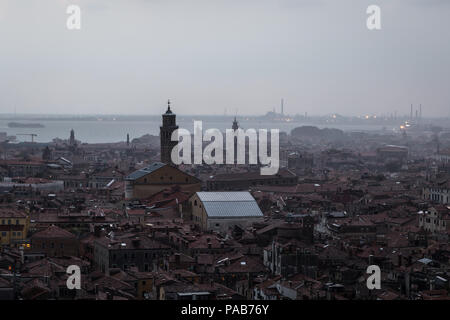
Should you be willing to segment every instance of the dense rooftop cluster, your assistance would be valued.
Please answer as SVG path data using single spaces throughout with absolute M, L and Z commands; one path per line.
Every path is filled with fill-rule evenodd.
M 136 139 L 129 143 L 101 144 L 80 144 L 58 141 L 48 144 L 4 144 L 0 164 L 0 299 L 81 299 L 114 300 L 219 299 L 298 300 L 307 299 L 330 300 L 361 299 L 448 299 L 450 275 L 450 168 L 449 135 L 443 135 L 436 149 L 435 134 L 423 128 L 405 134 L 377 133 L 346 133 L 319 135 L 300 129 L 294 131 L 283 139 L 280 149 L 282 167 L 276 176 L 260 176 L 257 166 L 233 165 L 203 165 L 174 167 L 160 162 L 158 139 Z M 68 290 L 66 268 L 71 265 L 80 266 L 82 276 L 80 290 Z M 366 284 L 368 265 L 378 265 L 381 270 L 381 289 L 369 290 Z

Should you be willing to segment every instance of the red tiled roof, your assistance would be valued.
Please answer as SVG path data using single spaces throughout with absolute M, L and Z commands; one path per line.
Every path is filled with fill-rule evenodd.
M 23 212 L 19 211 L 15 209 L 9 208 L 0 208 L 0 218 L 25 218 L 28 216 Z
M 51 225 L 46 229 L 42 231 L 36 233 L 31 237 L 34 238 L 75 238 L 75 235 L 68 231 L 58 227 L 54 225 Z

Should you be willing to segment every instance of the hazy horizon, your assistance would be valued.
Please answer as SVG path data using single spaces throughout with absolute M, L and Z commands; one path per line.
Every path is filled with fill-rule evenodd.
M 336 113 L 347 116 L 368 115 L 409 115 L 411 103 L 415 110 L 422 104 L 424 117 L 450 117 L 450 43 L 447 39 L 450 28 L 450 0 L 248 0 L 244 1 L 226 0 L 95 0 L 28 1 L 0 0 L 0 6 L 0 114 L 109 115 L 159 115 L 165 111 L 167 98 L 172 100 L 174 112 L 179 115 L 217 115 L 240 116 L 261 115 L 273 110 L 280 111 L 280 99 L 284 98 L 284 112 L 291 115 L 308 113 L 311 117 Z M 71 4 L 80 5 L 82 12 L 82 30 L 70 31 L 66 29 L 66 7 Z M 367 5 L 378 4 L 382 11 L 382 31 L 369 31 L 366 27 Z
M 75 118 L 80 117 L 93 117 L 98 116 L 113 117 L 117 116 L 118 117 L 160 117 L 165 111 L 158 114 L 154 113 L 141 114 L 119 113 L 44 113 L 0 113 L 0 119 L 10 118 L 13 119 L 14 117 L 26 119 L 30 119 L 34 117 L 53 118 L 59 119 L 57 118 L 71 117 Z M 265 116 L 267 114 L 212 114 L 202 113 L 192 114 L 186 113 L 180 114 L 171 108 L 178 117 L 224 117 L 231 118 L 235 117 L 240 118 L 253 117 L 257 118 Z M 328 113 L 326 114 L 307 114 L 307 118 L 324 118 L 331 117 L 334 115 L 341 116 L 344 118 L 364 118 L 365 114 L 350 114 Z M 370 119 L 390 119 L 391 115 L 389 114 L 378 114 L 374 113 L 370 115 Z M 444 117 L 436 116 L 425 116 L 421 119 L 435 120 L 437 119 L 442 120 L 446 120 L 450 119 L 450 116 L 442 116 Z M 397 114 L 397 119 L 410 118 L 410 114 L 405 113 L 403 114 Z M 305 114 L 289 114 L 285 113 L 284 117 L 303 117 Z

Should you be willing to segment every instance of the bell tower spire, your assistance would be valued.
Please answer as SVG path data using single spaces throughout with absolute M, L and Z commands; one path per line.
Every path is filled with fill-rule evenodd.
M 178 127 L 176 124 L 176 116 L 171 110 L 171 103 L 170 98 L 167 102 L 167 110 L 162 116 L 162 125 L 160 128 L 160 146 L 161 162 L 168 164 L 173 164 L 171 157 L 171 152 L 173 147 L 177 145 L 177 141 L 171 141 L 172 134 Z

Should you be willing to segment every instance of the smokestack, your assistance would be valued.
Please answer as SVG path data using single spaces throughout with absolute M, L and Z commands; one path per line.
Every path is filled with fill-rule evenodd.
M 419 114 L 421 120 L 422 118 L 422 106 L 420 103 L 419 111 L 420 109 Z
M 281 102 L 281 115 L 284 115 L 284 100 L 282 97 Z
M 413 118 L 413 104 L 411 104 L 410 115 L 410 120 L 414 119 Z
M 440 152 L 440 146 L 439 137 L 437 133 L 436 135 L 437 150 L 437 153 L 439 156 Z

